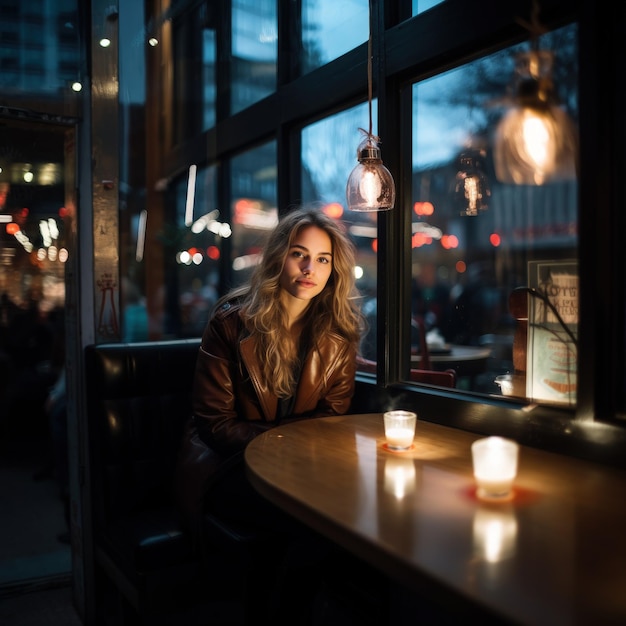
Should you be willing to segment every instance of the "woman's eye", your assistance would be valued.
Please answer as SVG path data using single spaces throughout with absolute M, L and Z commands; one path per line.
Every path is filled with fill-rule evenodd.
M 328 264 L 330 261 L 329 259 L 325 257 L 321 257 L 318 261 L 324 264 Z

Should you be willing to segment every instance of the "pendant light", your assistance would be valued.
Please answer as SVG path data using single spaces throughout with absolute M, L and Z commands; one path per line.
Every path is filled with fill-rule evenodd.
M 568 114 L 558 103 L 552 78 L 554 54 L 551 50 L 538 50 L 537 35 L 545 30 L 539 24 L 537 18 L 538 6 L 535 1 L 532 23 L 528 26 L 533 34 L 531 50 L 518 54 L 516 58 L 516 89 L 512 107 L 505 113 L 496 130 L 494 145 L 494 163 L 496 178 L 503 183 L 538 185 L 561 180 L 576 179 L 578 146 L 576 129 Z
M 485 154 L 484 150 L 465 151 L 460 155 L 458 168 L 455 179 L 454 200 L 461 216 L 476 216 L 488 209 L 488 200 L 491 194 L 488 178 L 483 169 Z
M 357 159 L 359 163 L 352 171 L 349 177 L 346 188 L 346 196 L 348 207 L 351 211 L 370 212 L 391 210 L 395 205 L 395 186 L 393 178 L 389 171 L 383 164 L 379 144 L 381 139 L 372 133 L 372 100 L 373 96 L 372 77 L 372 0 L 370 0 L 370 30 L 368 44 L 368 62 L 367 66 L 368 78 L 369 131 L 358 129 L 365 135 L 357 149 Z

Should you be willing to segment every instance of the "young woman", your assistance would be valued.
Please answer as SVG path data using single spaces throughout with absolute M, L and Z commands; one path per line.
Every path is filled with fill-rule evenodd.
M 280 624 L 293 624 L 293 614 L 306 615 L 320 578 L 319 572 L 328 544 L 257 494 L 246 479 L 242 451 L 253 438 L 265 430 L 297 420 L 347 413 L 354 392 L 357 350 L 364 325 L 354 281 L 355 250 L 340 224 L 316 210 L 297 210 L 283 217 L 269 236 L 260 261 L 248 284 L 220 298 L 204 331 L 196 365 L 192 414 L 179 462 L 177 495 L 183 512 L 201 548 L 215 548 L 215 540 L 206 544 L 206 534 L 213 534 L 214 527 L 202 515 L 207 513 L 219 524 L 271 537 L 265 558 L 255 551 L 256 573 L 251 575 L 257 600 L 252 602 L 254 616 Z M 317 565 L 310 566 L 310 555 Z
M 226 518 L 251 520 L 251 501 L 262 507 L 266 506 L 245 480 L 242 457 L 246 445 L 261 432 L 291 421 L 347 413 L 353 396 L 357 351 L 364 324 L 354 280 L 355 249 L 340 224 L 318 211 L 300 209 L 283 217 L 268 238 L 262 256 L 248 284 L 231 292 L 219 300 L 204 332 L 196 366 L 193 400 L 193 414 L 179 467 L 184 477 L 179 480 L 179 493 L 188 518 L 202 505 Z M 259 516 L 259 524 L 270 518 Z

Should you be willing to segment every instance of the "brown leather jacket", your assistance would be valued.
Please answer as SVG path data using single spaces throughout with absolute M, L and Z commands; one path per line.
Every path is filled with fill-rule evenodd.
M 211 319 L 204 332 L 196 366 L 193 396 L 194 422 L 200 439 L 217 453 L 227 456 L 244 449 L 248 442 L 260 433 L 279 424 L 276 420 L 278 399 L 262 382 L 261 370 L 263 366 L 254 356 L 254 339 L 246 333 L 239 314 L 240 308 L 237 303 L 227 303 L 221 307 Z M 328 333 L 305 357 L 291 415 L 280 423 L 306 418 L 345 414 L 349 408 L 354 391 L 356 364 L 356 349 L 338 334 Z

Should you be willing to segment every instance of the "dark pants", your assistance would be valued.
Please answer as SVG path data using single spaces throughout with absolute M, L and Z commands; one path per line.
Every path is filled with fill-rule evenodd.
M 324 573 L 336 547 L 330 542 L 262 497 L 252 486 L 246 477 L 243 459 L 240 464 L 224 475 L 214 484 L 207 495 L 206 511 L 227 524 L 259 535 L 259 540 L 251 555 L 247 586 L 251 592 L 248 602 L 249 624 L 268 623 L 301 626 L 313 624 L 314 603 L 323 581 Z

